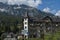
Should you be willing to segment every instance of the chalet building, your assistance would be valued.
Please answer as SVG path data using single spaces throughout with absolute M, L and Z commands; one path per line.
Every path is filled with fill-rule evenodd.
M 43 35 L 47 33 L 51 33 L 55 32 L 57 28 L 60 28 L 59 25 L 60 27 L 60 18 L 55 16 L 46 16 L 42 18 L 32 17 L 29 16 L 27 12 L 23 17 L 23 24 L 25 32 L 24 34 L 26 38 L 31 37 L 40 37 L 43 33 Z

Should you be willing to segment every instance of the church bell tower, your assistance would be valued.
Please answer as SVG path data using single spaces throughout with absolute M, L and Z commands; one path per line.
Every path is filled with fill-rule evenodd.
M 24 37 L 27 38 L 28 38 L 28 13 L 26 12 L 24 16 Z

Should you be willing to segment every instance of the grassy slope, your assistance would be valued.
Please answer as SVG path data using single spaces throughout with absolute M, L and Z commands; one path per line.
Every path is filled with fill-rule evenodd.
M 60 40 L 60 31 L 59 31 L 53 34 L 53 38 L 51 34 L 47 35 L 44 36 L 45 40 L 56 40 Z M 24 39 L 27 40 L 42 40 L 39 38 L 30 38 L 28 39 Z M 51 39 L 51 38 L 52 38 L 53 39 Z M 21 40 L 21 39 L 20 38 L 20 40 Z

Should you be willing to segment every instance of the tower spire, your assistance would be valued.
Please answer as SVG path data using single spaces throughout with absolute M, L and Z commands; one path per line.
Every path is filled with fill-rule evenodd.
M 26 11 L 24 17 L 28 17 L 28 11 Z

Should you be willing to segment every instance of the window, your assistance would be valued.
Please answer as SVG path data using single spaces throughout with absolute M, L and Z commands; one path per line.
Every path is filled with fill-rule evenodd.
M 55 25 L 58 26 L 58 24 Z
M 24 19 L 27 20 L 27 18 Z
M 25 25 L 25 30 L 27 28 Z
M 24 23 L 27 24 L 27 22 Z

